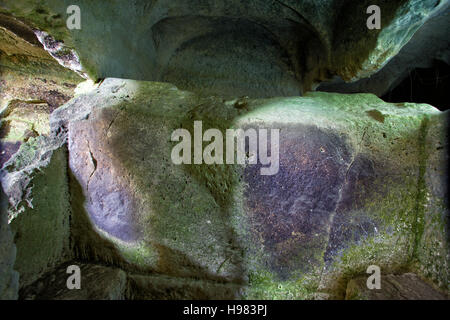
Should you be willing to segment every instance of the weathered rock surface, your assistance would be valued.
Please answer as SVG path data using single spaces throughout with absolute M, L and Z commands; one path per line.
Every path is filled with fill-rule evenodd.
M 392 275 L 392 274 L 381 277 L 381 289 L 377 289 L 369 290 L 366 285 L 367 277 L 361 277 L 356 279 L 352 279 L 348 284 L 346 292 L 346 299 L 349 300 L 429 300 L 449 300 L 448 296 L 434 288 L 429 284 L 421 279 L 416 275 L 412 273 L 408 273 L 400 275 Z
M 388 61 L 382 69 L 370 76 L 353 82 L 346 82 L 340 78 L 334 79 L 333 81 L 321 83 L 317 89 L 320 91 L 344 93 L 372 93 L 381 97 L 391 90 L 403 80 L 414 68 L 427 68 L 431 66 L 435 60 L 440 60 L 450 65 L 450 50 L 448 36 L 450 32 L 450 1 L 442 2 L 440 7 L 414 35 L 408 43 L 393 57 Z
M 14 267 L 20 274 L 20 287 L 25 286 L 33 282 L 49 269 L 60 264 L 69 258 L 71 254 L 69 247 L 70 227 L 69 223 L 70 209 L 68 190 L 67 165 L 67 156 L 64 146 L 64 138 L 56 136 L 52 138 L 41 136 L 37 138 L 31 138 L 28 142 L 23 144 L 19 150 L 5 165 L 0 173 L 2 185 L 8 200 L 7 220 L 14 234 L 14 242 L 17 248 L 17 252 Z
M 20 299 L 31 300 L 147 300 L 190 300 L 199 299 L 203 300 L 210 299 L 236 299 L 239 288 L 235 285 L 230 285 L 208 281 L 170 277 L 162 275 L 146 275 L 128 274 L 118 268 L 99 265 L 82 263 L 77 261 L 72 261 L 64 264 L 46 274 L 38 280 L 20 291 Z M 67 289 L 67 280 L 70 275 L 66 272 L 68 266 L 72 265 L 78 266 L 80 269 L 81 289 Z
M 47 103 L 52 111 L 64 103 L 72 97 L 74 89 L 83 79 L 75 73 L 66 69 L 57 62 L 44 48 L 30 27 L 8 15 L 0 14 L 0 69 L 2 76 L 0 90 L 0 108 L 2 109 L 6 107 L 9 101 L 16 100 L 35 102 Z
M 16 100 L 9 103 L 8 107 L 2 112 L 3 122 L 3 141 L 16 141 L 25 142 L 31 137 L 36 137 L 40 135 L 47 135 L 50 133 L 49 118 L 51 112 L 48 104 L 36 102 L 25 102 L 18 100 Z
M 81 263 L 73 261 L 64 264 L 44 275 L 43 277 L 24 289 L 20 293 L 20 299 L 31 300 L 123 300 L 126 291 L 127 279 L 125 272 L 117 268 Z M 67 266 L 75 265 L 80 268 L 81 289 L 67 289 L 67 279 L 71 275 L 67 273 Z
M 163 276 L 148 276 L 130 275 L 128 280 L 127 299 L 144 300 L 227 300 L 240 299 L 242 290 L 240 285 L 235 284 L 227 284 L 211 281 L 197 280 L 184 278 L 179 278 Z
M 105 248 L 103 244 L 92 239 L 84 218 L 88 214 L 95 227 L 101 230 L 101 234 L 115 241 L 122 255 L 138 266 L 173 276 L 192 276 L 216 280 L 228 275 L 231 280 L 242 277 L 239 267 L 233 264 L 224 264 L 233 252 L 232 230 L 226 219 L 226 212 L 219 205 L 206 187 L 182 167 L 172 164 L 170 158 L 170 140 L 171 129 L 176 127 L 186 114 L 179 111 L 186 111 L 185 106 L 193 106 L 198 98 L 189 93 L 183 93 L 168 85 L 108 79 L 98 89 L 87 95 L 82 95 L 73 100 L 76 106 L 69 104 L 53 113 L 53 130 L 61 126 L 67 128 L 69 141 L 69 166 L 74 178 L 72 184 L 73 225 L 77 252 L 90 258 L 94 255 L 104 259 Z M 133 90 L 149 90 L 155 94 L 153 108 L 147 108 L 149 101 L 147 94 L 139 94 Z M 111 107 L 117 103 L 130 106 L 132 110 Z M 133 136 L 136 143 L 125 143 L 125 137 Z M 148 119 L 136 127 L 137 118 Z M 179 105 L 178 109 L 170 110 L 174 105 Z M 91 105 L 91 98 L 97 101 Z M 95 108 L 101 105 L 106 108 Z
M 203 98 L 167 84 L 108 79 L 92 92 L 77 97 L 54 113 L 51 121 L 53 130 L 66 128 L 69 139 L 69 166 L 74 178 L 72 184 L 78 203 L 74 212 L 74 225 L 80 225 L 88 216 L 94 227 L 75 227 L 74 237 L 79 254 L 102 261 L 125 260 L 125 264 L 176 277 L 190 277 L 248 285 L 245 295 L 251 298 L 311 298 L 319 290 L 341 298 L 349 278 L 364 272 L 369 265 L 377 264 L 386 272 L 420 265 L 424 260 L 420 256 L 448 254 L 446 208 L 425 200 L 424 196 L 434 185 L 434 180 L 426 178 L 429 155 L 434 154 L 427 146 L 436 144 L 442 129 L 430 124 L 443 121 L 444 114 L 429 105 L 388 104 L 371 95 L 310 94 L 303 98 L 282 98 L 263 100 L 227 101 L 217 98 Z M 203 121 L 203 129 L 252 128 L 280 129 L 279 171 L 276 175 L 260 175 L 261 165 L 174 165 L 171 160 L 171 132 L 181 127 L 192 131 L 194 119 Z M 442 216 L 442 229 L 423 224 L 433 212 Z M 434 280 L 442 286 L 448 283 L 447 272 L 435 272 Z M 430 248 L 432 239 L 424 234 L 439 233 L 439 249 Z M 437 156 L 436 160 L 436 172 L 443 172 L 443 160 Z M 113 242 L 116 249 L 105 250 L 101 241 Z M 438 201 L 443 194 L 435 193 L 434 200 Z M 96 233 L 101 240 L 91 241 Z
M 12 300 L 18 298 L 19 274 L 13 269 L 16 256 L 16 248 L 13 239 L 13 235 L 8 224 L 7 213 L 7 199 L 1 187 L 0 189 L 0 300 Z
M 49 116 L 52 111 L 67 101 L 73 96 L 75 86 L 83 79 L 76 74 L 64 68 L 44 50 L 42 45 L 29 27 L 11 16 L 0 13 L 0 115 L 1 119 L 0 128 L 0 167 L 19 149 L 20 144 L 31 137 L 49 133 Z
M 426 160 L 422 167 L 424 176 L 420 182 L 423 188 L 418 199 L 423 211 L 423 220 L 420 221 L 420 228 L 424 231 L 416 240 L 418 244 L 417 252 L 420 274 L 431 279 L 441 287 L 446 288 L 450 291 L 449 274 L 449 264 L 450 260 L 449 243 L 449 218 L 450 218 L 448 201 L 449 197 L 448 181 L 449 175 L 449 152 L 448 148 L 449 134 L 449 126 L 450 120 L 448 112 L 445 117 L 437 116 L 430 117 L 428 125 L 429 129 L 425 139 L 425 145 L 422 151 L 426 156 Z
M 379 70 L 410 40 L 413 35 L 429 17 L 446 5 L 447 1 L 432 0 L 360 1 L 342 0 L 302 1 L 287 0 L 267 1 L 229 1 L 225 3 L 213 0 L 203 1 L 137 1 L 131 2 L 115 1 L 107 3 L 85 0 L 76 2 L 81 11 L 81 30 L 67 30 L 66 23 L 68 6 L 74 4 L 70 1 L 51 0 L 44 3 L 36 0 L 17 1 L 13 0 L 2 0 L 0 4 L 5 10 L 24 20 L 37 29 L 45 31 L 78 52 L 84 68 L 93 78 L 113 77 L 170 82 L 184 89 L 235 97 L 246 95 L 253 97 L 288 96 L 297 95 L 312 88 L 320 82 L 336 75 L 347 81 L 367 77 Z M 382 30 L 368 30 L 366 22 L 369 16 L 366 12 L 369 5 L 380 5 Z
M 426 104 L 388 104 L 370 94 L 349 95 L 307 92 L 326 79 L 339 79 L 320 88 L 345 92 L 367 91 L 382 95 L 414 67 L 428 65 L 433 58 L 448 61 L 448 0 L 345 1 L 335 0 L 181 1 L 79 1 L 82 29 L 69 31 L 66 25 L 68 0 L 0 0 L 0 178 L 5 195 L 0 214 L 0 299 L 28 299 L 313 299 L 448 298 L 449 224 L 447 177 L 448 173 L 448 115 Z M 227 129 L 240 129 L 262 133 L 269 129 L 271 139 L 279 129 L 279 141 L 266 149 L 272 155 L 271 174 L 265 176 L 260 154 L 248 147 L 245 151 L 246 164 L 177 164 L 170 158 L 176 142 L 170 140 L 173 132 L 181 127 L 195 136 L 194 121 L 202 121 L 202 131 L 215 128 L 224 135 Z M 367 292 L 362 274 L 370 264 L 382 267 L 383 291 Z M 71 263 L 82 266 L 82 290 L 68 290 L 66 267 Z M 366 23 L 368 5 L 381 6 L 382 30 L 367 30 Z M 84 71 L 96 80 L 107 78 L 94 85 L 87 82 L 75 89 Z M 443 295 L 413 274 L 395 275 L 411 270 L 443 290 Z M 214 156 L 222 160 L 222 150 L 215 150 Z M 222 145 L 219 137 L 208 147 Z M 293 96 L 289 98 L 257 99 L 274 96 Z

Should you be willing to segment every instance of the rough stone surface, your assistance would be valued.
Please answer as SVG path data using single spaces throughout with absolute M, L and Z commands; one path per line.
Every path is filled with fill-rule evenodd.
M 67 160 L 66 151 L 63 145 L 64 139 L 60 137 L 49 138 L 42 136 L 37 138 L 31 138 L 27 143 L 23 144 L 19 150 L 5 165 L 1 172 L 1 182 L 9 201 L 7 213 L 9 223 L 14 233 L 14 239 L 17 249 L 17 255 L 14 268 L 20 273 L 20 287 L 26 286 L 34 281 L 47 270 L 63 262 L 70 256 L 69 247 L 70 228 L 69 223 L 70 208 L 69 203 L 67 175 Z
M 19 101 L 16 100 L 9 103 L 9 104 L 2 114 L 3 118 L 3 141 L 14 142 L 18 141 L 23 142 L 27 141 L 31 137 L 36 137 L 40 135 L 48 135 L 50 131 L 49 121 L 50 109 L 47 103 L 31 103 Z
M 21 290 L 19 299 L 30 300 L 143 300 L 191 300 L 198 299 L 202 300 L 211 299 L 234 299 L 238 297 L 239 291 L 239 286 L 207 281 L 170 277 L 162 275 L 146 275 L 128 274 L 118 268 L 92 264 L 88 264 L 77 261 L 70 261 L 45 274 L 38 280 Z M 66 283 L 68 278 L 67 267 L 72 265 L 79 266 L 81 277 L 81 289 L 69 290 Z
M 49 53 L 45 51 L 42 45 L 29 27 L 21 22 L 7 15 L 0 14 L 0 66 L 1 78 L 0 95 L 1 109 L 5 108 L 10 100 L 38 101 L 47 103 L 50 107 L 52 111 L 68 100 L 73 96 L 73 91 L 77 84 L 83 80 L 81 77 L 60 65 Z
M 346 292 L 346 299 L 349 300 L 446 300 L 450 299 L 447 295 L 437 290 L 431 285 L 421 279 L 416 275 L 412 273 L 407 273 L 400 275 L 392 275 L 392 274 L 381 277 L 381 289 L 377 289 L 369 290 L 366 285 L 367 277 L 362 277 L 351 280 L 348 284 Z
M 13 269 L 16 256 L 16 248 L 13 239 L 13 235 L 8 224 L 7 213 L 7 199 L 1 187 L 0 189 L 0 300 L 12 300 L 18 298 L 19 274 Z
M 144 300 L 231 300 L 240 298 L 241 286 L 234 284 L 226 284 L 209 281 L 177 278 L 164 276 L 148 276 L 130 275 L 128 280 L 127 299 Z
M 80 226 L 75 233 L 79 254 L 105 261 L 121 258 L 127 264 L 169 275 L 249 284 L 244 294 L 250 298 L 312 298 L 319 291 L 343 298 L 348 279 L 365 271 L 368 265 L 376 264 L 391 272 L 415 265 L 419 256 L 419 248 L 424 231 L 422 221 L 433 210 L 445 215 L 436 204 L 423 202 L 424 191 L 434 187 L 424 183 L 428 156 L 433 153 L 424 147 L 437 139 L 430 118 L 442 121 L 443 114 L 429 105 L 388 104 L 371 95 L 310 94 L 303 98 L 284 98 L 240 101 L 201 97 L 166 84 L 107 79 L 91 92 L 79 96 L 54 113 L 51 121 L 52 129 L 66 128 L 69 139 L 69 164 L 79 204 L 74 212 L 74 224 L 88 217 L 93 225 L 91 229 Z M 280 128 L 280 167 L 277 175 L 260 176 L 260 165 L 235 166 L 229 165 L 174 165 L 169 157 L 174 144 L 170 142 L 170 133 L 181 127 L 192 131 L 194 120 L 203 120 L 203 128 Z M 103 250 L 99 241 L 86 241 L 94 233 L 103 240 L 114 243 L 115 249 Z M 443 286 L 447 283 L 447 274 L 442 271 L 435 279 Z M 438 254 L 448 254 L 445 240 Z M 445 228 L 436 231 L 443 240 L 446 236 Z M 427 243 L 423 252 L 429 252 Z
M 56 0 L 45 1 L 29 0 L 25 1 L 3 0 L 0 4 L 4 9 L 38 29 L 45 31 L 78 52 L 85 71 L 93 78 L 119 77 L 140 80 L 167 81 L 185 89 L 236 97 L 247 95 L 251 97 L 292 96 L 311 89 L 320 82 L 336 75 L 347 81 L 367 77 L 380 69 L 410 40 L 412 36 L 429 17 L 446 5 L 447 1 L 429 0 L 389 0 L 363 1 L 339 0 L 305 1 L 287 0 L 229 1 L 225 3 L 213 0 L 201 1 L 147 1 L 141 0 L 130 3 L 116 0 L 108 3 L 85 0 L 76 2 L 82 13 L 82 26 L 80 30 L 68 30 L 65 23 L 67 18 L 66 9 L 73 2 Z M 368 30 L 366 23 L 368 16 L 366 10 L 371 5 L 379 5 L 381 9 L 382 30 Z
M 75 105 L 69 104 L 54 113 L 52 119 L 54 127 L 62 126 L 68 128 L 69 146 L 69 167 L 74 177 L 71 192 L 76 198 L 72 202 L 75 206 L 73 220 L 78 253 L 89 257 L 105 251 L 104 246 L 93 240 L 84 240 L 90 235 L 83 218 L 88 214 L 95 227 L 101 230 L 101 235 L 114 240 L 124 256 L 130 261 L 140 266 L 173 276 L 193 276 L 210 279 L 220 279 L 226 276 L 234 278 L 243 276 L 234 264 L 221 266 L 228 257 L 232 241 L 230 227 L 226 220 L 225 213 L 205 187 L 181 167 L 171 163 L 170 154 L 171 145 L 168 141 L 172 129 L 177 127 L 185 105 L 194 106 L 196 96 L 181 92 L 169 85 L 107 79 L 93 94 L 79 96 L 73 100 Z M 154 105 L 147 95 L 134 93 L 133 89 L 154 92 Z M 136 143 L 124 143 L 124 136 L 133 136 Z M 121 105 L 116 108 L 95 108 L 95 106 L 114 106 L 117 102 Z M 139 118 L 149 120 L 137 126 L 135 121 Z M 175 105 L 181 104 L 178 110 L 169 110 Z M 72 120 L 65 124 L 66 115 Z M 93 104 L 89 102 L 91 98 L 98 101 Z M 140 106 L 149 106 L 149 102 L 155 107 L 149 108 Z M 78 195 L 77 185 L 82 189 Z
M 41 278 L 29 286 L 20 291 L 20 299 L 29 300 L 124 300 L 127 282 L 127 277 L 124 271 L 115 268 L 72 261 L 62 265 L 46 274 Z M 81 289 L 67 289 L 67 279 L 71 275 L 67 273 L 67 267 L 73 265 L 80 267 L 81 283 Z
M 370 76 L 353 82 L 346 82 L 339 78 L 333 80 L 333 81 L 321 83 L 317 89 L 319 91 L 346 93 L 372 93 L 381 97 L 394 88 L 415 68 L 427 68 L 431 66 L 435 60 L 443 61 L 450 65 L 450 50 L 448 36 L 450 32 L 450 1 L 442 2 L 439 10 L 435 12 L 431 18 L 418 30 L 407 44 L 390 60 L 386 64 L 381 70 Z
M 21 143 L 31 137 L 43 134 L 48 134 L 49 129 L 48 125 L 50 113 L 55 109 L 67 101 L 73 96 L 75 86 L 83 79 L 73 72 L 64 68 L 46 52 L 37 38 L 29 27 L 11 16 L 0 13 L 0 138 L 0 168 L 19 148 Z
M 6 219 L 3 228 L 11 229 L 15 245 L 9 248 L 9 238 L 2 239 L 2 245 L 5 245 L 5 258 L 12 257 L 12 261 L 5 260 L 5 267 L 11 263 L 18 272 L 13 274 L 16 280 L 12 279 L 10 297 L 17 297 L 17 288 L 14 294 L 14 286 L 22 287 L 32 282 L 45 272 L 66 259 L 69 254 L 69 205 L 66 165 L 66 152 L 63 147 L 64 137 L 50 137 L 49 117 L 51 112 L 73 96 L 76 85 L 81 79 L 78 75 L 64 68 L 46 52 L 31 28 L 20 21 L 8 15 L 0 14 L 0 114 L 1 118 L 0 129 L 0 167 L 6 166 L 1 171 L 2 186 L 7 196 L 6 200 L 7 206 L 2 213 L 2 218 Z
M 425 147 L 423 151 L 427 158 L 422 168 L 424 175 L 423 180 L 421 181 L 423 189 L 420 200 L 423 205 L 423 220 L 421 220 L 421 228 L 423 232 L 421 236 L 417 238 L 418 248 L 417 246 L 418 266 L 420 274 L 434 280 L 439 286 L 450 290 L 449 283 L 449 263 L 450 259 L 449 244 L 450 231 L 449 228 L 449 205 L 448 201 L 449 165 L 449 159 L 448 140 L 450 115 L 447 111 L 444 116 L 436 116 L 430 117 L 428 126 L 430 128 L 425 138 Z
M 0 217 L 0 299 L 48 299 L 346 299 L 448 299 L 449 226 L 448 193 L 448 115 L 426 104 L 388 104 L 370 94 L 308 93 L 324 80 L 336 79 L 318 89 L 344 92 L 367 91 L 380 96 L 399 82 L 413 67 L 428 66 L 434 58 L 449 62 L 448 38 L 450 1 L 428 0 L 312 0 L 238 1 L 192 0 L 78 1 L 81 11 L 81 30 L 68 30 L 66 23 L 69 0 L 0 0 L 0 176 L 3 190 Z M 267 129 L 279 130 L 279 165 L 273 175 L 262 175 L 262 164 L 178 164 L 171 161 L 171 134 L 179 127 L 193 133 L 194 121 L 202 121 L 203 129 L 242 129 L 261 133 Z M 382 267 L 383 291 L 366 292 L 364 272 L 372 264 Z M 82 290 L 66 290 L 67 265 L 81 265 Z M 382 30 L 368 30 L 366 8 L 375 4 L 381 7 Z M 245 152 L 246 162 L 262 157 L 248 147 Z M 98 83 L 87 81 L 75 88 L 87 74 Z M 266 150 L 274 155 L 274 145 Z

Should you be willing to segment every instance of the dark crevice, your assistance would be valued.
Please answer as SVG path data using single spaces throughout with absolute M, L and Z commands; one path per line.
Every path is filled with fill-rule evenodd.
M 426 103 L 432 105 L 442 111 L 449 109 L 450 105 L 448 97 L 448 88 L 450 88 L 450 65 L 440 60 L 435 60 L 430 68 L 417 68 L 410 71 L 407 77 L 385 95 L 381 98 L 385 101 L 395 103 L 405 102 L 420 103 Z
M 415 223 L 413 227 L 414 235 L 415 237 L 413 245 L 413 250 L 411 258 L 413 260 L 417 258 L 419 248 L 423 234 L 424 230 L 425 218 L 425 211 L 427 200 L 427 190 L 425 178 L 426 169 L 428 157 L 428 153 L 426 151 L 426 139 L 429 127 L 429 118 L 425 116 L 421 124 L 418 140 L 419 140 L 419 151 L 418 149 L 419 157 L 419 175 L 417 185 L 418 189 L 416 198 L 415 211 L 414 209 L 416 215 L 415 219 Z

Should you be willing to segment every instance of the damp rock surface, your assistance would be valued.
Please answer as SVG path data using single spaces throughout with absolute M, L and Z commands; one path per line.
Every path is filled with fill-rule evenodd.
M 42 46 L 31 28 L 27 25 L 8 14 L 0 13 L 0 72 L 1 76 L 0 83 L 0 168 L 4 165 L 19 148 L 21 144 L 30 138 L 49 134 L 49 118 L 52 111 L 66 102 L 73 96 L 76 85 L 83 79 L 75 73 L 62 67 Z
M 78 1 L 82 28 L 69 30 L 67 24 L 69 0 L 0 0 L 0 177 L 3 190 L 0 217 L 0 299 L 164 299 L 318 299 L 443 298 L 448 290 L 448 162 L 448 115 L 427 104 L 386 103 L 372 94 L 310 93 L 323 81 L 334 79 L 318 89 L 345 92 L 368 91 L 380 96 L 403 79 L 412 68 L 429 65 L 434 58 L 448 62 L 448 1 L 430 0 L 319 0 L 231 1 L 195 0 Z M 363 278 L 369 265 L 382 268 L 384 292 L 365 292 Z M 250 143 L 236 159 L 227 137 L 229 130 L 242 131 Z M 68 291 L 66 267 L 72 263 L 81 267 L 82 290 Z M 367 29 L 368 6 L 377 4 L 381 9 L 381 29 Z M 182 149 L 184 163 L 174 159 Z M 185 134 L 182 141 L 176 141 L 176 132 Z
M 7 199 L 2 189 L 0 187 L 0 265 L 0 300 L 13 300 L 18 298 L 19 274 L 14 269 L 14 264 L 16 257 L 16 247 L 13 238 L 13 234 L 8 223 L 7 214 Z
M 353 279 L 348 283 L 346 293 L 346 299 L 349 300 L 448 300 L 448 296 L 436 289 L 431 285 L 419 278 L 416 274 L 410 273 L 404 273 L 406 274 L 396 275 L 390 274 L 381 277 L 381 288 L 377 289 L 369 290 L 366 285 L 367 277 L 362 277 Z
M 346 82 L 339 77 L 332 80 L 321 83 L 317 89 L 319 91 L 347 93 L 372 93 L 380 97 L 386 94 L 390 91 L 409 75 L 414 68 L 429 68 L 436 59 L 450 65 L 450 50 L 448 44 L 448 35 L 450 31 L 450 1 L 442 1 L 441 5 L 423 25 L 414 34 L 409 42 L 403 46 L 399 52 L 389 60 L 385 64 L 382 68 L 372 75 L 365 77 L 353 82 Z
M 238 297 L 239 291 L 238 286 L 221 283 L 191 279 L 186 279 L 154 274 L 150 275 L 143 275 L 125 272 L 119 268 L 77 261 L 71 261 L 61 265 L 47 273 L 30 285 L 20 291 L 19 300 L 205 300 L 234 299 Z M 75 266 L 79 268 L 81 281 L 79 289 L 68 289 L 67 280 L 70 275 L 66 272 L 69 266 Z
M 51 120 L 52 129 L 63 128 L 68 132 L 69 166 L 80 202 L 74 214 L 74 221 L 90 220 L 93 228 L 81 227 L 75 233 L 80 252 L 94 253 L 96 259 L 107 261 L 113 257 L 97 243 L 82 240 L 95 233 L 115 245 L 115 253 L 131 265 L 169 275 L 249 284 L 246 293 L 249 298 L 263 298 L 269 295 L 284 298 L 312 297 L 319 291 L 330 292 L 341 298 L 348 278 L 364 272 L 368 265 L 377 264 L 385 270 L 395 270 L 413 266 L 420 268 L 419 252 L 429 252 L 429 243 L 423 245 L 423 234 L 437 232 L 445 238 L 445 230 L 422 222 L 436 206 L 427 195 L 435 183 L 425 177 L 430 152 L 426 146 L 437 138 L 432 128 L 445 116 L 432 106 L 421 104 L 388 104 L 370 94 L 352 95 L 316 93 L 300 98 L 283 98 L 240 101 L 201 97 L 167 84 L 116 79 L 107 79 L 91 92 L 80 95 L 54 113 Z M 214 128 L 224 131 L 230 128 L 279 129 L 279 170 L 273 175 L 261 175 L 261 165 L 175 165 L 171 159 L 171 150 L 177 143 L 169 141 L 173 131 L 182 127 L 193 133 L 193 123 L 202 120 L 203 130 Z M 446 283 L 447 273 L 439 272 L 435 276 L 442 284 Z M 436 170 L 442 170 L 442 155 L 436 155 Z M 435 253 L 446 255 L 447 249 L 445 242 Z
M 446 5 L 446 1 L 431 0 L 361 1 L 342 1 L 338 0 L 304 1 L 285 0 L 269 1 L 262 0 L 249 2 L 235 0 L 224 3 L 215 0 L 201 1 L 136 1 L 132 2 L 114 1 L 107 3 L 84 0 L 77 2 L 81 13 L 81 29 L 69 30 L 66 25 L 68 17 L 66 10 L 73 2 L 54 0 L 43 2 L 35 0 L 20 1 L 2 0 L 4 10 L 27 22 L 35 28 L 46 32 L 78 53 L 85 72 L 95 79 L 111 77 L 170 82 L 184 89 L 231 97 L 247 95 L 252 97 L 295 96 L 312 89 L 322 81 L 337 76 L 347 81 L 368 77 L 383 67 L 411 38 L 416 31 L 436 12 Z M 367 26 L 367 8 L 371 5 L 378 5 L 381 9 L 381 29 L 370 30 Z
M 62 265 L 48 273 L 20 292 L 20 299 L 27 300 L 123 300 L 125 292 L 127 278 L 125 272 L 117 268 L 91 264 L 81 263 L 75 261 L 71 261 Z M 80 272 L 80 289 L 68 289 L 67 284 L 68 279 L 71 274 L 66 272 L 69 266 L 75 266 L 79 268 Z
M 69 223 L 70 209 L 67 176 L 67 159 L 63 137 L 47 137 L 41 136 L 36 138 L 32 138 L 21 146 L 18 152 L 8 161 L 0 172 L 2 185 L 8 204 L 5 216 L 10 227 L 14 234 L 14 241 L 17 251 L 13 268 L 20 273 L 20 287 L 26 286 L 34 281 L 51 268 L 65 261 L 71 254 L 69 248 L 70 227 Z

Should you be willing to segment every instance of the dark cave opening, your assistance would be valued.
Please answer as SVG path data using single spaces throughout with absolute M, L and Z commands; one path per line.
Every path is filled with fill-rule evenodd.
M 406 78 L 395 87 L 383 96 L 382 99 L 387 102 L 397 103 L 400 102 L 425 103 L 430 104 L 442 111 L 448 110 L 450 106 L 448 99 L 448 91 L 450 87 L 450 65 L 440 60 L 435 60 L 430 68 L 417 68 L 412 70 Z

